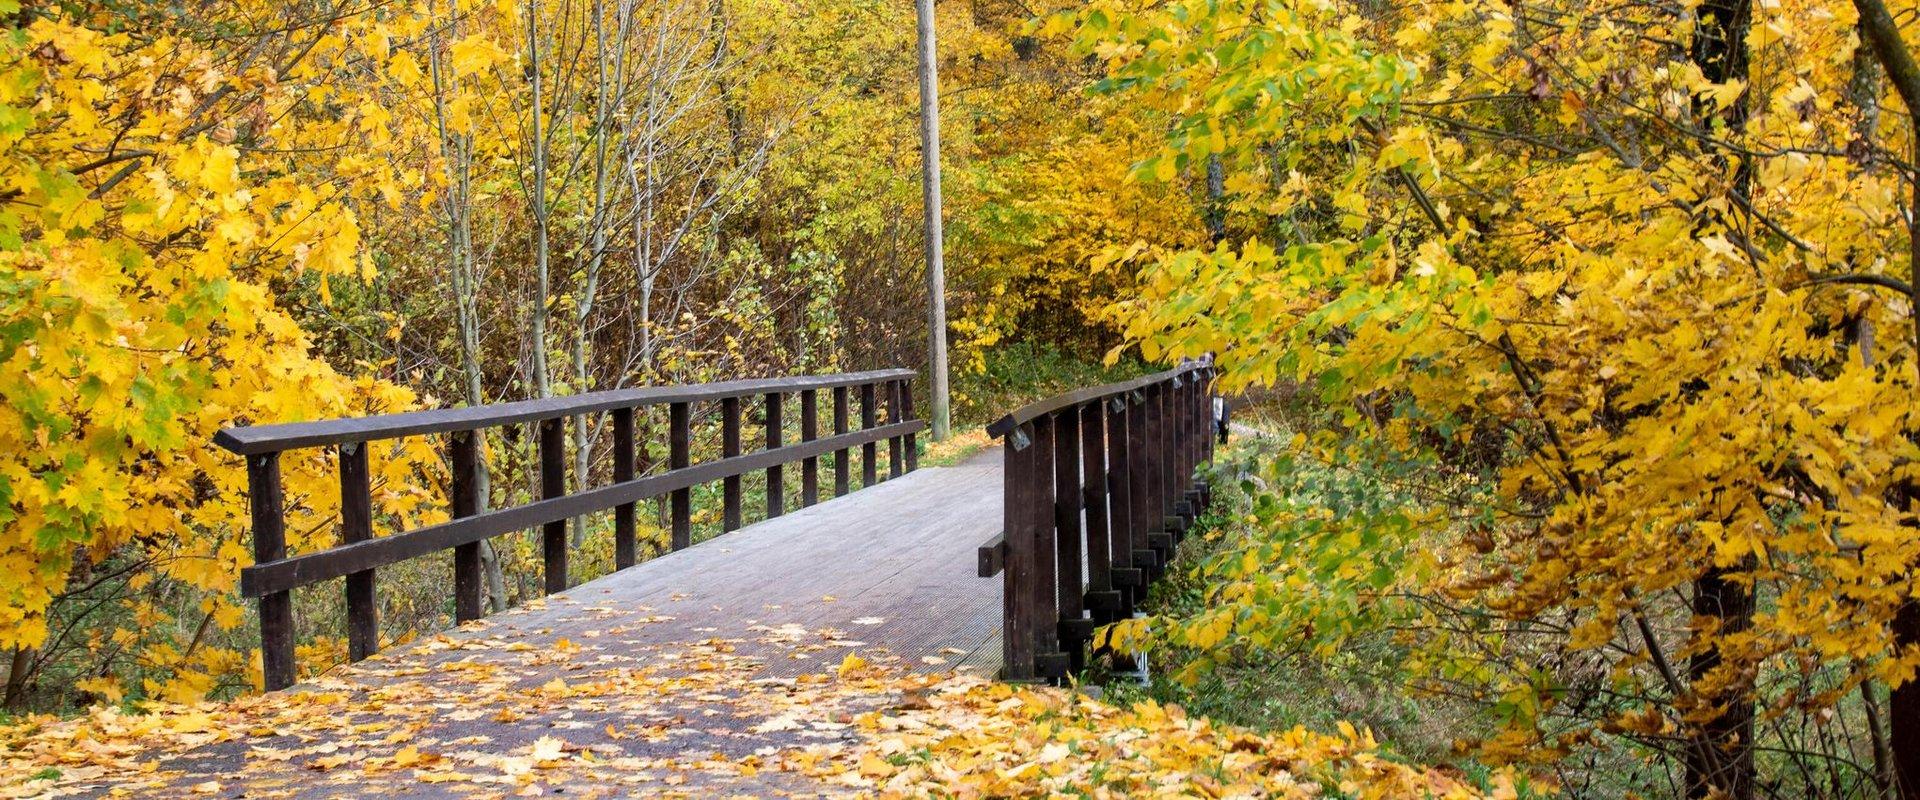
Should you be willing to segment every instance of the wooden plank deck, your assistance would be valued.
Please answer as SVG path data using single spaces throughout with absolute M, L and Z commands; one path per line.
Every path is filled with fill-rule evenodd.
M 832 673 L 847 655 L 922 672 L 998 669 L 1001 580 L 976 578 L 976 548 L 1001 527 L 1001 460 L 996 449 L 954 467 L 931 467 L 710 540 L 573 588 L 534 607 L 505 612 L 252 701 L 245 729 L 156 765 L 149 776 L 66 787 L 83 796 L 321 797 L 626 796 L 815 796 L 848 790 L 804 769 L 742 766 L 844 747 L 858 736 L 840 721 L 900 699 L 831 690 L 819 673 Z M 528 772 L 544 739 L 564 741 L 571 771 Z M 400 753 L 408 747 L 433 756 L 426 768 Z

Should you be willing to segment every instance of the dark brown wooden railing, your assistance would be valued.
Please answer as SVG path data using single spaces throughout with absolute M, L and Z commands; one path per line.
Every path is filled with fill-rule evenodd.
M 296 674 L 291 589 L 344 576 L 350 657 L 358 661 L 379 649 L 375 578 L 377 567 L 453 549 L 455 618 L 462 622 L 483 617 L 480 542 L 494 536 L 539 527 L 543 532 L 545 592 L 563 592 L 569 585 L 566 519 L 613 509 L 616 569 L 631 566 L 637 559 L 635 504 L 668 495 L 672 550 L 691 545 L 693 486 L 723 481 L 723 531 L 741 526 L 739 475 L 764 470 L 769 518 L 785 512 L 784 464 L 802 462 L 802 505 L 819 501 L 819 457 L 834 454 L 834 495 L 850 491 L 850 450 L 860 447 L 865 487 L 877 481 L 877 442 L 888 440 L 892 477 L 917 467 L 916 435 L 927 425 L 913 416 L 909 369 L 635 388 L 474 407 L 322 421 L 230 428 L 218 433 L 215 443 L 247 459 L 255 563 L 241 570 L 241 593 L 258 600 L 265 685 L 270 691 L 292 685 Z M 428 434 L 446 435 L 450 468 L 451 521 L 375 538 L 366 443 Z M 290 556 L 286 551 L 284 498 L 279 465 L 282 451 L 317 447 L 337 447 L 341 490 L 341 544 L 325 550 Z M 537 427 L 541 500 L 481 513 L 481 434 L 484 430 L 522 424 Z M 612 483 L 567 493 L 566 418 L 581 424 L 593 413 L 612 416 Z M 669 469 L 642 477 L 636 475 L 635 410 L 663 405 L 668 407 Z M 724 450 L 719 460 L 692 464 L 692 407 L 700 403 L 718 403 Z M 767 419 L 765 450 L 742 454 L 739 425 L 742 400 L 761 398 Z M 782 442 L 782 406 L 797 394 L 801 411 L 800 442 Z M 831 391 L 834 430 L 823 438 L 818 431 L 818 392 Z M 861 428 L 849 430 L 850 389 L 859 391 Z M 887 410 L 887 424 L 878 423 L 882 398 Z
M 1182 536 L 1211 497 L 1207 486 L 1194 480 L 1195 468 L 1212 457 L 1211 362 L 1192 360 L 1175 369 L 1129 381 L 1080 390 L 1025 406 L 988 426 L 988 434 L 1004 439 L 1004 533 L 979 548 L 979 576 L 1004 573 L 1003 676 L 1011 680 L 1060 679 L 1084 669 L 1095 627 L 1130 616 L 1152 581 L 1161 576 Z

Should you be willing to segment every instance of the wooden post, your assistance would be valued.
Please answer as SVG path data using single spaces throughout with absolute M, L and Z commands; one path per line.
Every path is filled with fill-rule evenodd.
M 888 437 L 889 451 L 888 473 L 890 478 L 896 478 L 902 476 L 904 464 L 903 436 Z M 891 381 L 886 384 L 888 419 L 889 423 L 899 423 L 903 420 L 901 404 L 902 383 L 898 381 Z
M 613 480 L 617 483 L 630 481 L 635 478 L 636 443 L 634 437 L 634 408 L 619 408 L 612 412 L 614 444 Z M 634 503 L 625 503 L 615 507 L 615 557 L 616 569 L 624 569 L 637 563 L 637 534 Z
M 339 476 L 341 492 L 341 544 L 350 544 L 371 538 L 371 511 L 370 478 L 367 442 L 349 442 L 339 446 Z M 370 569 L 348 574 L 345 578 L 349 653 L 350 660 L 357 662 L 377 652 L 379 648 L 377 607 L 375 595 L 375 571 Z
M 540 437 L 538 446 L 541 466 L 540 471 L 542 498 L 548 500 L 566 495 L 566 468 L 564 427 L 564 418 L 557 417 L 541 421 L 539 427 Z M 544 524 L 543 532 L 544 592 L 551 595 L 568 589 L 568 545 L 565 519 Z
M 1106 403 L 1107 486 L 1109 493 L 1111 562 L 1115 571 L 1115 588 L 1120 592 L 1122 607 L 1115 613 L 1118 618 L 1129 616 L 1144 587 L 1144 575 L 1133 561 L 1133 504 L 1131 491 L 1128 419 L 1128 404 L 1125 397 L 1109 399 Z
M 876 387 L 871 383 L 861 385 L 861 426 L 863 430 L 877 427 Z M 862 489 L 877 484 L 877 443 L 867 442 L 862 447 Z
M 689 408 L 686 402 L 669 403 L 669 470 L 682 469 L 690 466 L 690 421 Z M 688 547 L 691 542 L 691 489 L 681 488 L 672 493 L 670 504 L 671 528 L 671 548 L 676 551 Z
M 806 389 L 801 394 L 801 442 L 811 442 L 818 438 L 818 414 L 817 391 L 813 389 Z M 817 456 L 809 456 L 802 461 L 802 507 L 808 507 L 818 503 L 819 475 Z
M 838 386 L 833 388 L 833 422 L 835 435 L 849 433 L 849 387 Z M 836 497 L 846 495 L 850 490 L 850 448 L 841 448 L 835 452 L 834 473 L 834 493 Z
M 1038 486 L 1035 454 L 1039 449 L 1028 440 L 1024 444 L 1022 431 L 1014 431 L 1003 438 L 1003 540 L 1007 549 L 1003 577 L 1003 676 L 1010 680 L 1027 680 L 1036 677 L 1035 666 L 1037 623 L 1042 617 L 1034 607 L 1034 596 L 1031 590 L 1036 565 L 1033 547 L 1038 535 L 1033 530 L 1034 516 L 1029 509 L 1038 501 Z
M 907 421 L 916 419 L 914 412 L 912 385 L 910 380 L 903 379 L 900 384 L 900 392 L 902 415 Z M 905 451 L 905 469 L 910 472 L 918 468 L 918 448 L 915 434 L 910 432 L 904 435 Z
M 1179 448 L 1175 431 L 1180 424 L 1173 417 L 1180 406 L 1173 402 L 1173 393 L 1178 390 L 1169 379 L 1160 385 L 1160 391 L 1154 394 L 1154 411 L 1160 427 L 1160 440 L 1154 449 L 1160 450 L 1160 515 L 1173 517 L 1173 500 L 1181 495 L 1181 483 L 1179 479 Z M 1164 526 L 1166 533 L 1173 533 L 1173 526 Z
M 1071 670 L 1077 672 L 1084 668 L 1084 580 L 1082 508 L 1082 479 L 1080 469 L 1081 438 L 1079 409 L 1070 407 L 1055 414 L 1054 461 L 1054 527 L 1056 595 L 1058 606 L 1058 638 L 1061 650 L 1068 655 Z
M 779 392 L 765 393 L 765 441 L 767 450 L 777 450 L 782 446 L 783 434 L 783 394 Z M 784 465 L 777 463 L 765 469 L 766 497 L 766 519 L 772 519 L 785 514 Z
M 731 458 L 741 455 L 742 449 L 740 426 L 740 399 L 736 397 L 721 398 L 720 404 L 722 421 L 722 457 Z M 741 479 L 737 474 L 723 478 L 723 503 L 722 532 L 729 532 L 739 529 L 742 524 L 742 504 Z
M 279 464 L 279 452 L 247 456 L 251 521 L 255 564 L 266 564 L 281 560 L 286 555 L 285 540 L 284 497 Z M 287 591 L 264 594 L 258 601 L 261 635 L 263 685 L 268 692 L 292 686 L 296 672 L 291 598 Z
M 1030 518 L 1031 551 L 1033 560 L 1032 576 L 1023 589 L 1029 593 L 1032 613 L 1036 669 L 1037 676 L 1053 678 L 1063 670 L 1054 668 L 1062 661 L 1058 639 L 1059 608 L 1057 595 L 1058 577 L 1057 570 L 1054 469 L 1056 431 L 1053 416 L 1042 416 L 1032 422 L 1033 496 L 1023 509 Z
M 449 461 L 451 469 L 451 516 L 458 518 L 471 517 L 480 511 L 482 498 L 480 494 L 482 462 L 480 456 L 480 445 L 483 435 L 476 430 L 452 432 L 449 442 Z M 483 617 L 483 569 L 479 541 L 456 546 L 454 552 L 454 601 L 456 622 L 465 622 Z
M 1081 408 L 1081 494 L 1086 531 L 1087 590 L 1089 597 L 1088 609 L 1098 621 L 1109 622 L 1119 601 L 1113 594 L 1112 570 L 1113 566 L 1110 536 L 1105 448 L 1105 402 L 1097 400 Z

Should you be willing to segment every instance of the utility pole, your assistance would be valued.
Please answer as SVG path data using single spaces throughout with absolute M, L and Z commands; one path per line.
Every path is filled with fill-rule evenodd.
M 934 441 L 944 441 L 950 435 L 951 417 L 949 393 L 944 281 L 938 97 L 934 15 L 934 0 L 916 0 L 919 66 L 918 73 L 921 102 L 921 123 L 926 273 L 929 293 L 930 379 L 932 396 L 931 436 Z

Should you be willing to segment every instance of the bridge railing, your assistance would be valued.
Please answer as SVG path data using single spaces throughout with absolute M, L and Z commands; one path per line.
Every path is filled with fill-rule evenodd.
M 915 437 L 927 424 L 913 415 L 909 369 L 633 388 L 472 407 L 331 420 L 229 428 L 218 433 L 215 443 L 247 458 L 254 564 L 241 570 L 241 594 L 258 600 L 265 685 L 270 691 L 292 685 L 296 672 L 291 589 L 335 578 L 345 578 L 349 652 L 355 661 L 378 651 L 375 575 L 379 567 L 452 549 L 455 617 L 460 622 L 483 617 L 480 542 L 498 535 L 541 527 L 545 592 L 568 589 L 566 519 L 613 509 L 616 569 L 631 566 L 637 560 L 636 503 L 669 495 L 672 550 L 691 545 L 693 487 L 723 481 L 723 531 L 740 527 L 740 476 L 758 470 L 767 474 L 767 516 L 785 512 L 784 464 L 802 462 L 802 506 L 817 502 L 820 492 L 819 457 L 834 453 L 833 495 L 850 491 L 850 450 L 860 449 L 864 486 L 877 482 L 878 443 L 887 441 L 891 476 L 917 467 Z M 367 443 L 421 435 L 445 435 L 450 466 L 451 521 L 373 538 Z M 326 550 L 288 555 L 279 455 L 291 449 L 337 447 L 341 493 L 341 543 Z M 540 500 L 487 511 L 479 492 L 487 466 L 480 453 L 483 431 L 517 425 L 536 427 Z M 609 414 L 613 437 L 611 483 L 568 493 L 565 419 Z M 667 406 L 669 459 L 665 472 L 636 476 L 635 410 Z M 692 414 L 695 404 L 717 404 L 722 430 L 722 458 L 692 464 Z M 755 399 L 765 403 L 766 449 L 743 454 L 740 439 L 741 403 Z M 797 395 L 801 420 L 798 444 L 782 442 L 783 406 Z M 832 433 L 820 436 L 820 392 L 831 393 Z M 859 426 L 852 429 L 849 419 L 855 391 L 859 401 Z
M 1208 487 L 1193 480 L 1196 467 L 1212 457 L 1211 361 L 1191 361 L 1171 370 L 1123 382 L 1084 389 L 1030 404 L 989 425 L 988 433 L 1004 441 L 1004 525 L 1002 534 L 979 549 L 979 576 L 1004 575 L 1003 675 L 1008 679 L 1059 679 L 1083 669 L 1096 626 L 1130 616 L 1152 581 L 1162 575 L 1174 549 L 1210 496 Z

